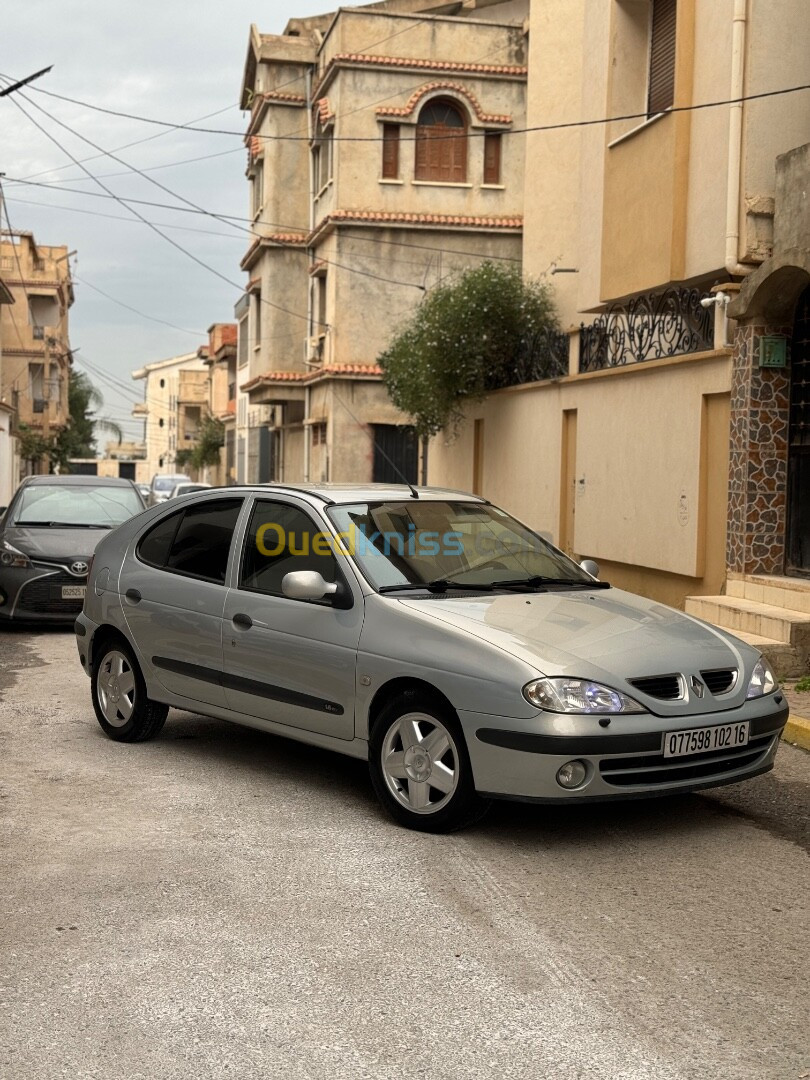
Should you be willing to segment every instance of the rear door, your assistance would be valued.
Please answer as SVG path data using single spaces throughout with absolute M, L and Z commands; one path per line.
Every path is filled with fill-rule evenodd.
M 227 594 L 224 616 L 224 680 L 227 705 L 243 714 L 347 740 L 354 738 L 355 674 L 358 644 L 363 620 L 363 597 L 343 557 L 332 553 L 321 524 L 306 505 L 290 500 L 257 498 L 251 510 L 234 587 Z M 328 597 L 321 601 L 293 600 L 282 595 L 281 581 L 289 571 L 318 570 L 327 582 L 341 581 L 351 592 L 354 605 L 349 609 L 336 609 Z
M 133 640 L 157 681 L 170 691 L 198 702 L 226 706 L 222 677 L 222 619 L 227 590 L 226 585 L 235 528 L 244 503 L 244 496 L 202 499 L 166 515 L 142 535 L 127 555 L 120 581 L 123 609 Z

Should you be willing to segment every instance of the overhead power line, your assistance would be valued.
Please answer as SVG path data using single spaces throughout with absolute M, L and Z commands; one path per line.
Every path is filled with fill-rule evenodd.
M 112 109 L 38 88 L 33 88 L 39 93 L 46 94 L 92 110 L 170 129 L 238 137 L 244 140 L 245 132 L 229 129 L 217 129 L 177 123 Z M 644 120 L 650 118 L 646 111 L 597 118 L 530 126 L 505 130 L 500 133 L 505 136 L 578 128 L 634 120 Z M 691 112 L 737 104 L 794 93 L 810 89 L 810 84 L 802 84 L 791 87 L 683 106 L 674 106 L 666 110 L 667 113 Z M 299 141 L 310 142 L 310 135 L 256 135 L 257 138 L 273 142 Z M 336 136 L 332 138 L 337 142 L 362 143 L 382 143 L 383 136 Z M 488 132 L 468 131 L 468 138 L 484 137 Z M 402 141 L 416 141 L 415 136 Z M 436 136 L 439 140 L 445 136 Z M 445 138 L 456 138 L 450 135 Z
M 74 164 L 78 165 L 87 176 L 101 187 L 104 191 L 137 217 L 149 228 L 173 247 L 198 265 L 243 294 L 243 288 L 241 284 L 232 280 L 188 250 L 147 219 L 137 210 L 119 197 L 72 155 L 63 144 L 24 109 L 16 97 L 11 99 L 13 103 L 26 117 L 33 124 L 69 158 Z M 264 296 L 260 296 L 261 303 L 308 323 L 309 319 L 308 315 L 291 310 L 267 300 Z M 96 145 L 53 117 L 39 106 L 33 105 L 41 112 L 90 145 Z

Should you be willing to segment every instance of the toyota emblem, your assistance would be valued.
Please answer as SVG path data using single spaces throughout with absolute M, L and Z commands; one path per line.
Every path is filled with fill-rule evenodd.
M 88 570 L 88 565 L 86 562 L 77 560 L 70 564 L 69 568 L 72 574 L 79 576 L 83 576 L 87 574 Z

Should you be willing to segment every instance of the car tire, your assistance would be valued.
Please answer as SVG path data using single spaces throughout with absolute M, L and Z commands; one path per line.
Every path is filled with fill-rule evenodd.
M 94 662 L 91 679 L 91 692 L 94 709 L 101 728 L 112 740 L 131 743 L 145 741 L 157 735 L 164 725 L 169 706 L 149 700 L 143 675 L 130 647 L 118 638 L 104 645 L 100 651 L 98 662 Z
M 490 804 L 475 792 L 472 770 L 464 737 L 458 720 L 449 710 L 429 698 L 415 695 L 402 695 L 385 705 L 372 727 L 369 744 L 369 764 L 372 783 L 378 798 L 390 815 L 400 824 L 412 829 L 433 833 L 448 833 L 467 827 L 483 817 Z

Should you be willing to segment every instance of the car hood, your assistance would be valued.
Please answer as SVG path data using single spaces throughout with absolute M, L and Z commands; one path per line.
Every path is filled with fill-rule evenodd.
M 57 559 L 86 557 L 92 555 L 99 541 L 110 532 L 106 529 L 92 529 L 50 528 L 46 527 L 28 528 L 21 526 L 8 526 L 2 532 L 2 538 L 31 558 Z
M 608 590 L 529 592 L 453 598 L 404 599 L 400 602 L 496 646 L 535 668 L 541 674 L 587 678 L 606 683 L 639 699 L 642 695 L 627 680 L 648 676 L 678 673 L 687 676 L 712 669 L 735 668 L 741 672 L 733 694 L 700 703 L 700 710 L 734 707 L 744 699 L 748 672 L 758 656 L 757 651 L 723 631 L 659 603 L 613 588 Z M 687 711 L 688 702 L 655 702 L 655 712 Z

